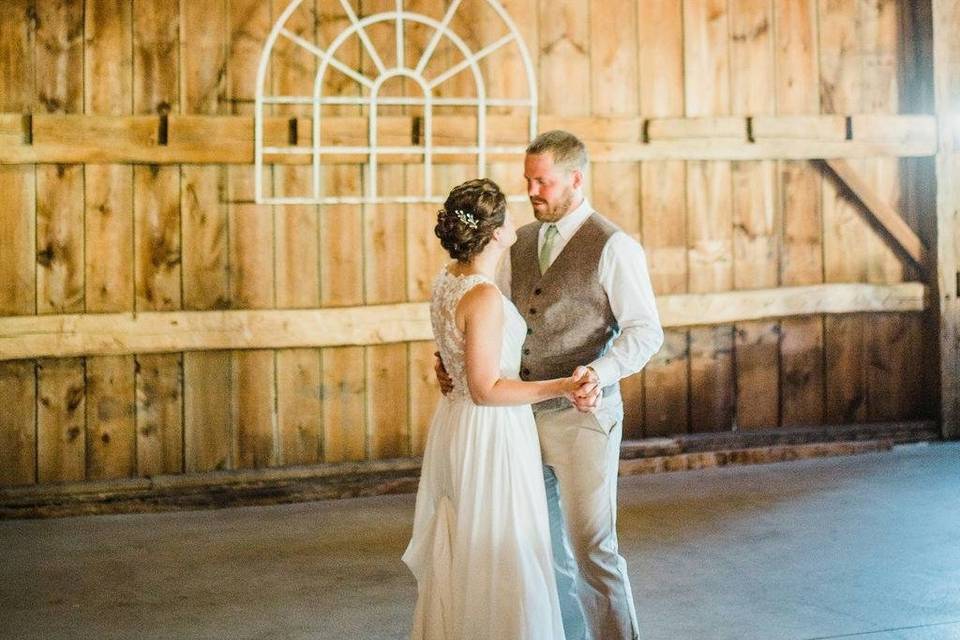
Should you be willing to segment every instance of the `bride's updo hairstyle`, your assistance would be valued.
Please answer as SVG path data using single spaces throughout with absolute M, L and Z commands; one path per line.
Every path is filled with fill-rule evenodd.
M 454 260 L 465 263 L 481 252 L 491 239 L 495 230 L 504 224 L 506 211 L 506 197 L 494 181 L 484 178 L 470 180 L 456 187 L 451 191 L 437 217 L 437 223 L 434 230 L 442 245 Z

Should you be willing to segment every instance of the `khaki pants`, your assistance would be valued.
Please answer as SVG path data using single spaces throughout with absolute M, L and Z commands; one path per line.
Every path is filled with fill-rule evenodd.
M 535 411 L 543 460 L 556 576 L 566 640 L 635 640 L 638 636 L 636 613 L 624 558 L 619 554 L 616 530 L 616 512 L 617 478 L 622 429 L 622 406 L 619 398 L 606 398 L 597 415 L 580 413 L 574 407 Z

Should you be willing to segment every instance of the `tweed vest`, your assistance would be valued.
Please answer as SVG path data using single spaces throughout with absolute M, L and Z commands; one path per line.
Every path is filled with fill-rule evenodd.
M 516 242 L 511 249 L 511 298 L 527 323 L 528 328 L 521 361 L 521 378 L 525 380 L 541 380 L 569 376 L 576 366 L 588 364 L 606 353 L 619 330 L 606 294 L 599 281 L 599 265 L 602 252 L 609 238 L 620 229 L 594 211 L 585 221 L 541 277 L 538 264 L 538 235 L 542 223 L 534 222 L 518 229 Z M 603 389 L 604 398 L 619 397 L 619 383 Z M 549 405 L 570 406 L 565 399 L 538 404 L 534 408 L 545 408 Z

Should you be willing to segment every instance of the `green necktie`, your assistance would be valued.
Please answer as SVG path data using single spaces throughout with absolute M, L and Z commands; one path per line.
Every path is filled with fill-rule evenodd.
M 550 258 L 552 253 L 555 240 L 558 234 L 558 230 L 556 224 L 549 224 L 546 229 L 544 242 L 539 254 L 539 264 L 541 275 L 547 270 L 550 265 Z

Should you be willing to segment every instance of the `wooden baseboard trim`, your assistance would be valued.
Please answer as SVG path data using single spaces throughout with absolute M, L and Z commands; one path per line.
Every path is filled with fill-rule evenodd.
M 416 492 L 421 459 L 402 459 L 331 464 L 302 467 L 216 472 L 109 481 L 0 488 L 0 519 L 61 517 L 83 515 L 154 512 L 274 504 Z M 620 474 L 630 475 L 700 469 L 734 465 L 757 464 L 885 451 L 899 443 L 939 440 L 939 431 L 936 423 L 923 421 L 861 425 L 849 425 L 761 431 L 693 434 L 671 438 L 624 441 L 621 452 Z
M 826 457 L 845 456 L 886 451 L 892 449 L 894 441 L 887 439 L 868 441 L 819 443 L 796 445 L 787 445 L 689 453 L 623 460 L 620 463 L 620 476 L 706 469 L 737 465 L 755 465 Z

